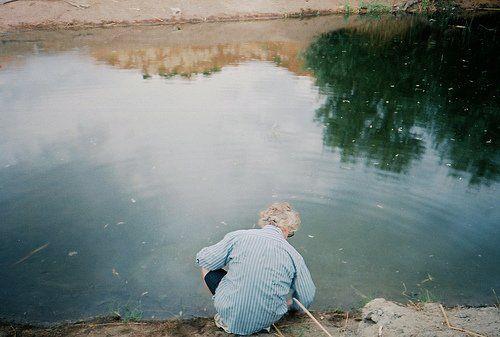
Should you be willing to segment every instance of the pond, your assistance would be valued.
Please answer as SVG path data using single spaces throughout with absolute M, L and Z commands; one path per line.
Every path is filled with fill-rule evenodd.
M 400 17 L 319 17 L 314 19 L 195 25 L 13 33 L 1 35 L 0 77 L 0 318 L 14 321 L 53 322 L 118 313 L 151 318 L 202 316 L 213 314 L 210 295 L 202 286 L 194 258 L 198 250 L 221 239 L 227 231 L 255 227 L 258 211 L 275 201 L 288 201 L 301 212 L 303 227 L 290 241 L 306 259 L 318 289 L 314 309 L 357 307 L 376 296 L 396 300 L 437 300 L 447 304 L 481 305 L 495 303 L 494 290 L 500 293 L 499 127 L 500 43 L 498 15 L 460 17 L 435 15 Z

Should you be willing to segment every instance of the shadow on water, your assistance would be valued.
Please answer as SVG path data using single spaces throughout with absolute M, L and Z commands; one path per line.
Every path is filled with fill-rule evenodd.
M 389 18 L 369 21 L 359 27 L 342 29 L 321 35 L 310 46 L 304 55 L 307 68 L 313 71 L 317 84 L 327 96 L 325 104 L 316 111 L 316 120 L 324 125 L 324 144 L 340 152 L 342 160 L 346 162 L 362 160 L 368 165 L 395 172 L 407 172 L 416 160 L 421 159 L 429 142 L 429 149 L 437 151 L 443 165 L 447 165 L 459 175 L 461 170 L 470 174 L 469 184 L 487 184 L 492 180 L 498 180 L 499 169 L 498 136 L 500 125 L 498 86 L 499 88 L 500 38 L 495 17 L 465 18 L 442 17 L 437 15 L 429 19 L 420 17 L 399 19 Z

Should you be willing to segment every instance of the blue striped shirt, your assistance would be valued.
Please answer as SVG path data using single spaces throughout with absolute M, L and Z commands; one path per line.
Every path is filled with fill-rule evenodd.
M 278 227 L 268 225 L 261 229 L 240 230 L 228 233 L 219 243 L 202 249 L 196 256 L 198 265 L 209 270 L 215 270 L 228 266 L 228 272 L 218 286 L 214 296 L 214 305 L 222 320 L 232 333 L 244 335 L 254 333 L 270 326 L 284 315 L 288 309 L 286 301 L 289 292 L 307 307 L 313 300 L 315 292 L 315 286 L 307 267 L 302 257 L 286 240 Z

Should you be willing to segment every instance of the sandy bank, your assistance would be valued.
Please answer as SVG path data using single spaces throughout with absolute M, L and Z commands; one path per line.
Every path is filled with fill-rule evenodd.
M 137 25 L 152 24 L 158 25 L 163 24 L 234 21 L 314 16 L 338 13 L 364 13 L 372 11 L 401 11 L 408 10 L 419 11 L 434 10 L 436 1 L 424 2 L 416 0 L 301 0 L 297 1 L 275 0 L 238 1 L 234 0 L 208 0 L 202 1 L 190 0 L 32 0 L 0 0 L 0 32 L 15 30 L 75 28 Z M 495 0 L 451 0 L 447 2 L 463 8 L 472 9 L 498 7 L 499 3 Z
M 215 0 L 198 1 L 194 0 L 122 0 L 118 1 L 106 0 L 21 0 L 0 5 L 0 30 L 6 30 L 24 28 L 49 28 L 144 24 L 148 23 L 159 24 L 224 21 L 279 18 L 283 17 L 328 14 L 342 11 L 345 7 L 346 2 L 342 0 L 304 0 L 298 1 L 276 0 L 272 1 L 262 0 L 255 1 Z M 387 6 L 392 6 L 392 1 L 382 0 Z
M 409 0 L 369 0 L 365 1 L 349 0 L 301 0 L 297 1 L 279 0 L 270 1 L 266 0 L 245 1 L 227 0 L 208 0 L 202 1 L 190 0 L 41 0 L 0 0 L 0 31 L 6 31 L 20 29 L 39 29 L 104 26 L 141 24 L 171 24 L 191 22 L 212 22 L 312 16 L 344 12 L 358 12 L 362 6 L 361 12 L 376 10 L 404 10 L 409 3 L 422 9 L 417 1 Z M 496 3 L 492 0 L 460 0 L 461 4 L 467 7 L 487 6 L 488 3 Z
M 335 312 L 314 312 L 316 316 L 333 336 L 354 336 L 365 337 L 382 336 L 386 337 L 407 336 L 433 336 L 437 337 L 466 336 L 496 336 L 500 336 L 500 312 L 497 307 L 469 308 L 456 307 L 446 309 L 446 318 L 437 303 L 420 303 L 416 305 L 404 305 L 381 299 L 375 299 L 363 307 L 361 311 L 347 313 Z M 175 320 L 143 322 L 123 322 L 104 319 L 72 324 L 68 324 L 47 328 L 13 325 L 6 324 L 0 325 L 0 336 L 110 336 L 163 336 L 168 337 L 191 336 L 206 336 L 211 337 L 228 335 L 215 327 L 212 319 L 206 318 L 197 318 L 188 320 Z M 322 332 L 304 314 L 286 317 L 276 324 L 282 335 L 289 337 L 293 336 L 312 337 L 323 336 Z M 273 327 L 271 336 L 276 335 L 281 336 Z M 254 336 L 270 336 L 269 334 L 258 334 Z M 445 323 L 447 318 L 452 328 Z

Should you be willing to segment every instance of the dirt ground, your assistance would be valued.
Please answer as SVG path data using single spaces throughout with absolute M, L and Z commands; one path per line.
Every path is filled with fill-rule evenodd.
M 432 303 L 404 305 L 381 299 L 375 299 L 368 303 L 361 311 L 348 313 L 336 312 L 314 312 L 315 317 L 322 323 L 332 336 L 339 337 L 367 337 L 426 336 L 441 337 L 464 336 L 489 337 L 500 336 L 500 311 L 497 307 L 467 308 L 458 307 L 445 309 L 446 318 L 437 303 Z M 221 337 L 230 336 L 215 326 L 212 319 L 206 318 L 197 318 L 188 320 L 177 320 L 142 322 L 121 322 L 108 319 L 95 320 L 90 322 L 68 324 L 47 328 L 0 324 L 0 337 L 15 336 L 23 337 L 34 336 L 48 337 L 63 336 L 81 337 L 86 336 L 105 336 L 112 337 L 119 336 L 150 337 L 159 336 L 170 337 L 193 336 Z M 305 315 L 294 315 L 285 317 L 272 328 L 271 334 L 263 333 L 253 335 L 258 336 L 314 337 L 327 336 Z M 446 324 L 447 319 L 451 327 Z
M 259 0 L 247 1 L 225 0 L 68 0 L 0 0 L 0 31 L 7 31 L 17 29 L 41 29 L 76 27 L 142 24 L 165 24 L 195 22 L 211 22 L 309 16 L 345 12 L 358 12 L 360 1 L 356 0 L 300 0 L 296 1 L 282 0 Z M 407 3 L 417 3 L 417 0 L 366 0 L 362 2 L 365 7 L 369 7 L 370 3 L 390 9 L 404 9 Z M 482 3 L 496 4 L 497 0 L 458 0 L 466 6 L 477 6 Z
M 420 5 L 421 0 L 300 0 L 296 1 L 282 0 L 260 0 L 246 1 L 224 0 L 64 0 L 0 0 L 0 32 L 23 29 L 45 29 L 126 25 L 141 24 L 165 24 L 232 21 L 312 16 L 336 13 L 357 12 L 363 13 L 370 10 L 370 5 L 391 10 L 422 9 Z M 500 5 L 498 0 L 449 0 L 459 6 L 468 9 L 496 7 Z M 432 0 L 430 4 L 436 3 Z
M 279 0 L 256 0 L 250 1 L 222 0 L 109 0 L 17 0 L 0 6 L 0 30 L 6 30 L 20 28 L 39 28 L 123 25 L 142 23 L 175 23 L 217 21 L 224 21 L 277 18 L 291 16 L 326 14 L 338 12 L 344 9 L 345 0 L 301 0 L 297 1 Z M 392 6 L 393 0 L 382 0 L 382 2 Z

